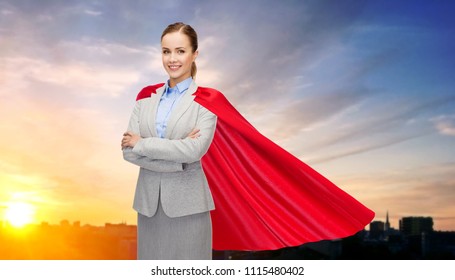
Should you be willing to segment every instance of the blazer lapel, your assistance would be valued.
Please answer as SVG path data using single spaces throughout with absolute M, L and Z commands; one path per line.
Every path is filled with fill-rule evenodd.
M 165 138 L 169 138 L 169 136 L 173 134 L 172 133 L 177 122 L 188 109 L 194 100 L 195 96 L 193 95 L 196 90 L 197 90 L 197 86 L 194 81 L 193 81 L 188 89 L 183 95 L 171 113 L 171 115 L 168 121 L 168 122 L 165 134 Z
M 164 92 L 165 86 L 162 87 L 156 90 L 156 94 L 152 94 L 150 100 L 150 106 L 149 110 L 151 110 L 151 115 L 147 120 L 148 126 L 151 132 L 152 137 L 158 137 L 156 127 L 156 117 L 158 106 L 160 102 L 160 100 Z

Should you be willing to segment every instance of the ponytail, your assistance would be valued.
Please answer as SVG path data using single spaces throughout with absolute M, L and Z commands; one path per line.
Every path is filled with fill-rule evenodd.
M 197 72 L 197 67 L 195 62 L 193 62 L 191 68 L 191 76 L 194 80 Z

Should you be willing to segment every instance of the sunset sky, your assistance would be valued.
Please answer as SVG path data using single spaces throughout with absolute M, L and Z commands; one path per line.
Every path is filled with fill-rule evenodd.
M 404 216 L 432 216 L 436 230 L 455 230 L 455 3 L 451 1 L 240 1 L 34 1 L 0 1 L 0 221 L 4 220 L 8 207 L 14 203 L 26 203 L 35 207 L 34 221 L 56 223 L 64 219 L 100 226 L 106 222 L 136 224 L 132 203 L 138 168 L 124 161 L 121 154 L 120 143 L 138 92 L 144 86 L 166 81 L 166 76 L 161 64 L 160 34 L 168 24 L 179 21 L 192 25 L 200 35 L 197 84 L 219 89 L 259 131 L 315 169 L 377 213 L 375 219 L 384 221 L 388 210 L 393 228 L 398 228 L 398 220 Z

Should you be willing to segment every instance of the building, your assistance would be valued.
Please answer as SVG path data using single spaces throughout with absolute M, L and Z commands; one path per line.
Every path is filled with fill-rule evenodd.
M 399 221 L 399 226 L 400 232 L 402 232 L 405 236 L 409 236 L 420 235 L 423 233 L 429 233 L 433 232 L 433 221 L 432 217 L 404 217 Z
M 370 223 L 369 228 L 370 229 L 369 234 L 369 238 L 379 240 L 377 239 L 382 239 L 384 238 L 385 226 L 384 222 L 380 221 L 374 221 Z
M 389 214 L 387 210 L 386 215 L 386 220 L 385 224 L 384 229 L 385 232 L 389 232 L 391 229 L 389 219 Z
M 135 239 L 136 237 L 136 229 L 137 227 L 133 225 L 127 225 L 126 223 L 114 224 L 109 223 L 105 223 L 104 231 L 108 234 L 113 236 L 117 236 L 125 238 L 130 238 Z

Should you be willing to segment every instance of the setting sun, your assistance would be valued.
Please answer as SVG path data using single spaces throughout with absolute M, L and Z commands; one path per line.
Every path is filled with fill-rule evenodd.
M 17 227 L 21 227 L 32 222 L 35 211 L 35 210 L 34 206 L 28 203 L 20 202 L 13 202 L 8 204 L 8 206 L 5 213 L 5 217 L 6 219 L 12 226 Z

